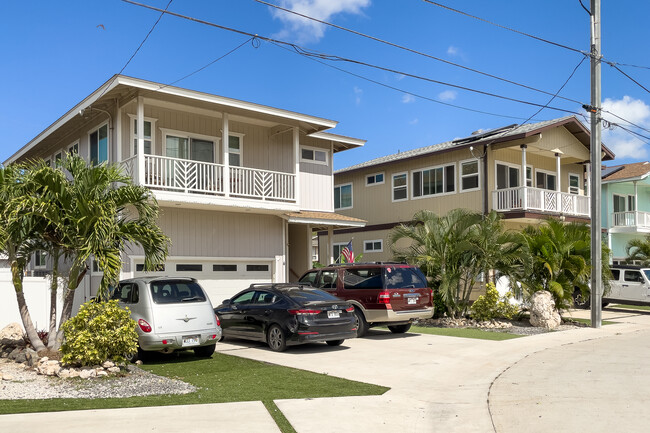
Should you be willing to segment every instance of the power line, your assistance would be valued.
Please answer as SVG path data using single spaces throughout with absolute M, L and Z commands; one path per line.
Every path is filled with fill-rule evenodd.
M 252 0 L 258 3 L 263 4 L 276 9 L 299 16 L 306 19 L 363 37 L 384 44 L 403 50 L 441 62 L 452 66 L 460 68 L 501 81 L 534 91 L 548 95 L 553 96 L 553 93 L 549 92 L 504 78 L 456 63 L 401 45 L 388 41 L 351 29 L 322 20 L 268 2 L 263 0 Z M 557 97 L 574 103 L 581 104 L 579 101 L 555 95 Z
M 552 45 L 572 51 L 580 53 L 586 56 L 591 56 L 591 53 L 559 43 L 521 31 L 511 28 L 471 14 L 451 7 L 431 0 L 423 0 L 423 1 L 447 10 L 469 17 L 512 32 Z M 643 66 L 613 62 L 608 63 L 624 66 L 646 69 L 650 69 L 648 66 Z M 591 13 L 580 2 L 584 9 L 591 15 Z
M 610 62 L 604 62 L 609 65 L 618 71 L 627 78 L 629 79 L 640 87 L 647 92 L 650 93 L 650 90 L 644 86 L 639 82 L 623 71 L 614 63 Z
M 131 0 L 122 0 L 122 1 L 142 7 L 154 10 L 217 28 L 275 43 L 287 46 L 304 56 L 317 58 L 322 60 L 337 61 L 341 61 L 368 67 L 409 77 L 424 81 L 451 87 L 496 98 L 533 106 L 548 108 L 557 111 L 575 114 L 580 113 L 566 109 L 558 108 L 514 98 L 509 97 L 464 86 L 420 76 L 391 68 L 380 66 L 357 60 L 308 50 L 296 44 L 255 34 L 184 15 L 169 11 L 165 11 L 155 7 L 135 2 Z
M 398 88 L 372 79 L 332 65 L 311 57 L 306 57 L 309 59 L 322 65 L 339 71 L 386 88 L 393 90 L 425 100 L 447 106 L 481 114 L 513 119 L 523 120 L 525 118 L 506 115 L 483 111 L 441 101 L 409 91 Z M 269 42 L 277 47 L 297 55 L 301 55 L 300 54 L 282 45 L 271 42 Z

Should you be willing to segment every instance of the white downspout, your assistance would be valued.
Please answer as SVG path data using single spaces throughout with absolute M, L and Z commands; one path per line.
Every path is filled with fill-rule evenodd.
M 300 205 L 300 157 L 299 134 L 299 127 L 293 127 L 293 139 L 294 161 L 294 171 L 295 175 L 294 184 L 295 202 Z
M 528 193 L 527 186 L 527 168 L 526 153 L 527 145 L 522 143 L 521 147 L 522 155 L 522 170 L 521 175 L 522 183 L 522 187 L 521 191 L 523 191 L 522 204 L 522 208 L 524 211 L 527 210 L 527 197 Z
M 145 165 L 144 142 L 144 100 L 143 96 L 138 96 L 137 105 L 137 128 L 138 132 L 137 149 L 137 155 L 138 177 L 137 184 L 141 185 L 145 185 Z

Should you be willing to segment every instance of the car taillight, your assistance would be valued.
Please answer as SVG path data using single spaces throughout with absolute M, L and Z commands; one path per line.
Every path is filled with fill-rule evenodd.
M 138 324 L 140 328 L 143 332 L 148 333 L 152 331 L 152 329 L 150 325 L 143 319 L 139 319 L 138 322 Z
M 211 334 L 213 335 L 209 335 L 208 338 L 210 340 L 212 340 L 216 339 L 217 335 L 216 337 L 216 334 Z
M 322 312 L 320 311 L 322 310 L 302 309 L 290 309 L 289 311 L 288 309 L 288 313 L 294 315 L 316 315 Z
M 163 345 L 166 345 L 171 344 L 175 341 L 172 339 L 163 339 L 162 341 Z
M 390 302 L 390 296 L 388 292 L 386 291 L 384 291 L 379 293 L 377 302 L 380 304 L 389 304 Z
M 216 315 L 215 315 L 217 327 L 218 325 L 220 328 L 220 320 L 218 316 Z
M 354 307 L 352 306 L 348 308 L 347 307 L 346 312 L 352 313 L 353 311 L 354 313 Z

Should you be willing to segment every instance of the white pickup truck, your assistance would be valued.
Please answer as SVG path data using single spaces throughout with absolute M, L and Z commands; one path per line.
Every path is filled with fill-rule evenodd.
M 610 282 L 610 292 L 603 296 L 603 305 L 610 303 L 614 303 L 636 305 L 650 305 L 650 268 L 628 265 L 612 265 L 610 268 L 612 275 Z M 575 307 L 590 308 L 589 300 L 584 301 L 577 292 L 574 296 Z

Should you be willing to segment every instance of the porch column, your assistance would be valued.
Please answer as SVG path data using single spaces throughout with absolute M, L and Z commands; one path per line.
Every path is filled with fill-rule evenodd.
M 558 212 L 562 212 L 561 184 L 560 161 L 560 152 L 555 152 L 556 162 L 556 193 L 557 191 L 556 198 L 556 207 Z
M 300 183 L 299 179 L 300 175 L 300 163 L 299 128 L 294 126 L 293 131 L 293 143 L 294 159 L 295 165 L 294 172 L 295 176 L 294 181 L 294 201 L 298 202 L 300 195 Z
M 307 269 L 311 269 L 313 261 L 312 256 L 312 228 L 311 224 L 307 224 L 307 239 L 308 237 L 307 244 Z
M 223 192 L 227 198 L 230 194 L 230 184 L 232 177 L 230 174 L 229 159 L 229 120 L 228 113 L 222 112 L 222 158 L 223 172 L 222 176 L 223 186 Z
M 635 197 L 633 214 L 634 216 L 634 226 L 638 226 L 638 211 L 637 213 L 638 207 L 638 185 L 637 181 L 633 181 L 634 187 L 634 199 Z
M 589 196 L 591 195 L 590 187 L 591 183 L 591 165 L 592 164 L 588 163 L 586 165 L 585 163 L 585 168 L 587 175 L 585 186 L 585 190 L 589 193 L 584 195 Z
M 523 143 L 520 147 L 522 152 L 522 163 L 521 180 L 521 184 L 524 188 L 519 191 L 523 191 L 523 196 L 521 197 L 522 203 L 522 209 L 527 211 L 527 170 L 526 153 L 527 145 Z
M 324 265 L 328 265 L 334 263 L 333 252 L 333 227 L 329 225 L 328 230 L 327 252 L 328 253 L 324 256 L 329 258 L 329 261 Z
M 138 177 L 137 184 L 141 185 L 145 185 L 145 165 L 144 142 L 144 100 L 143 96 L 138 96 L 137 103 L 137 129 L 138 133 L 137 146 L 137 163 L 138 171 L 137 169 Z
M 116 163 L 120 164 L 122 160 L 122 123 L 121 108 L 118 100 L 116 103 L 116 109 L 115 130 L 115 135 Z

